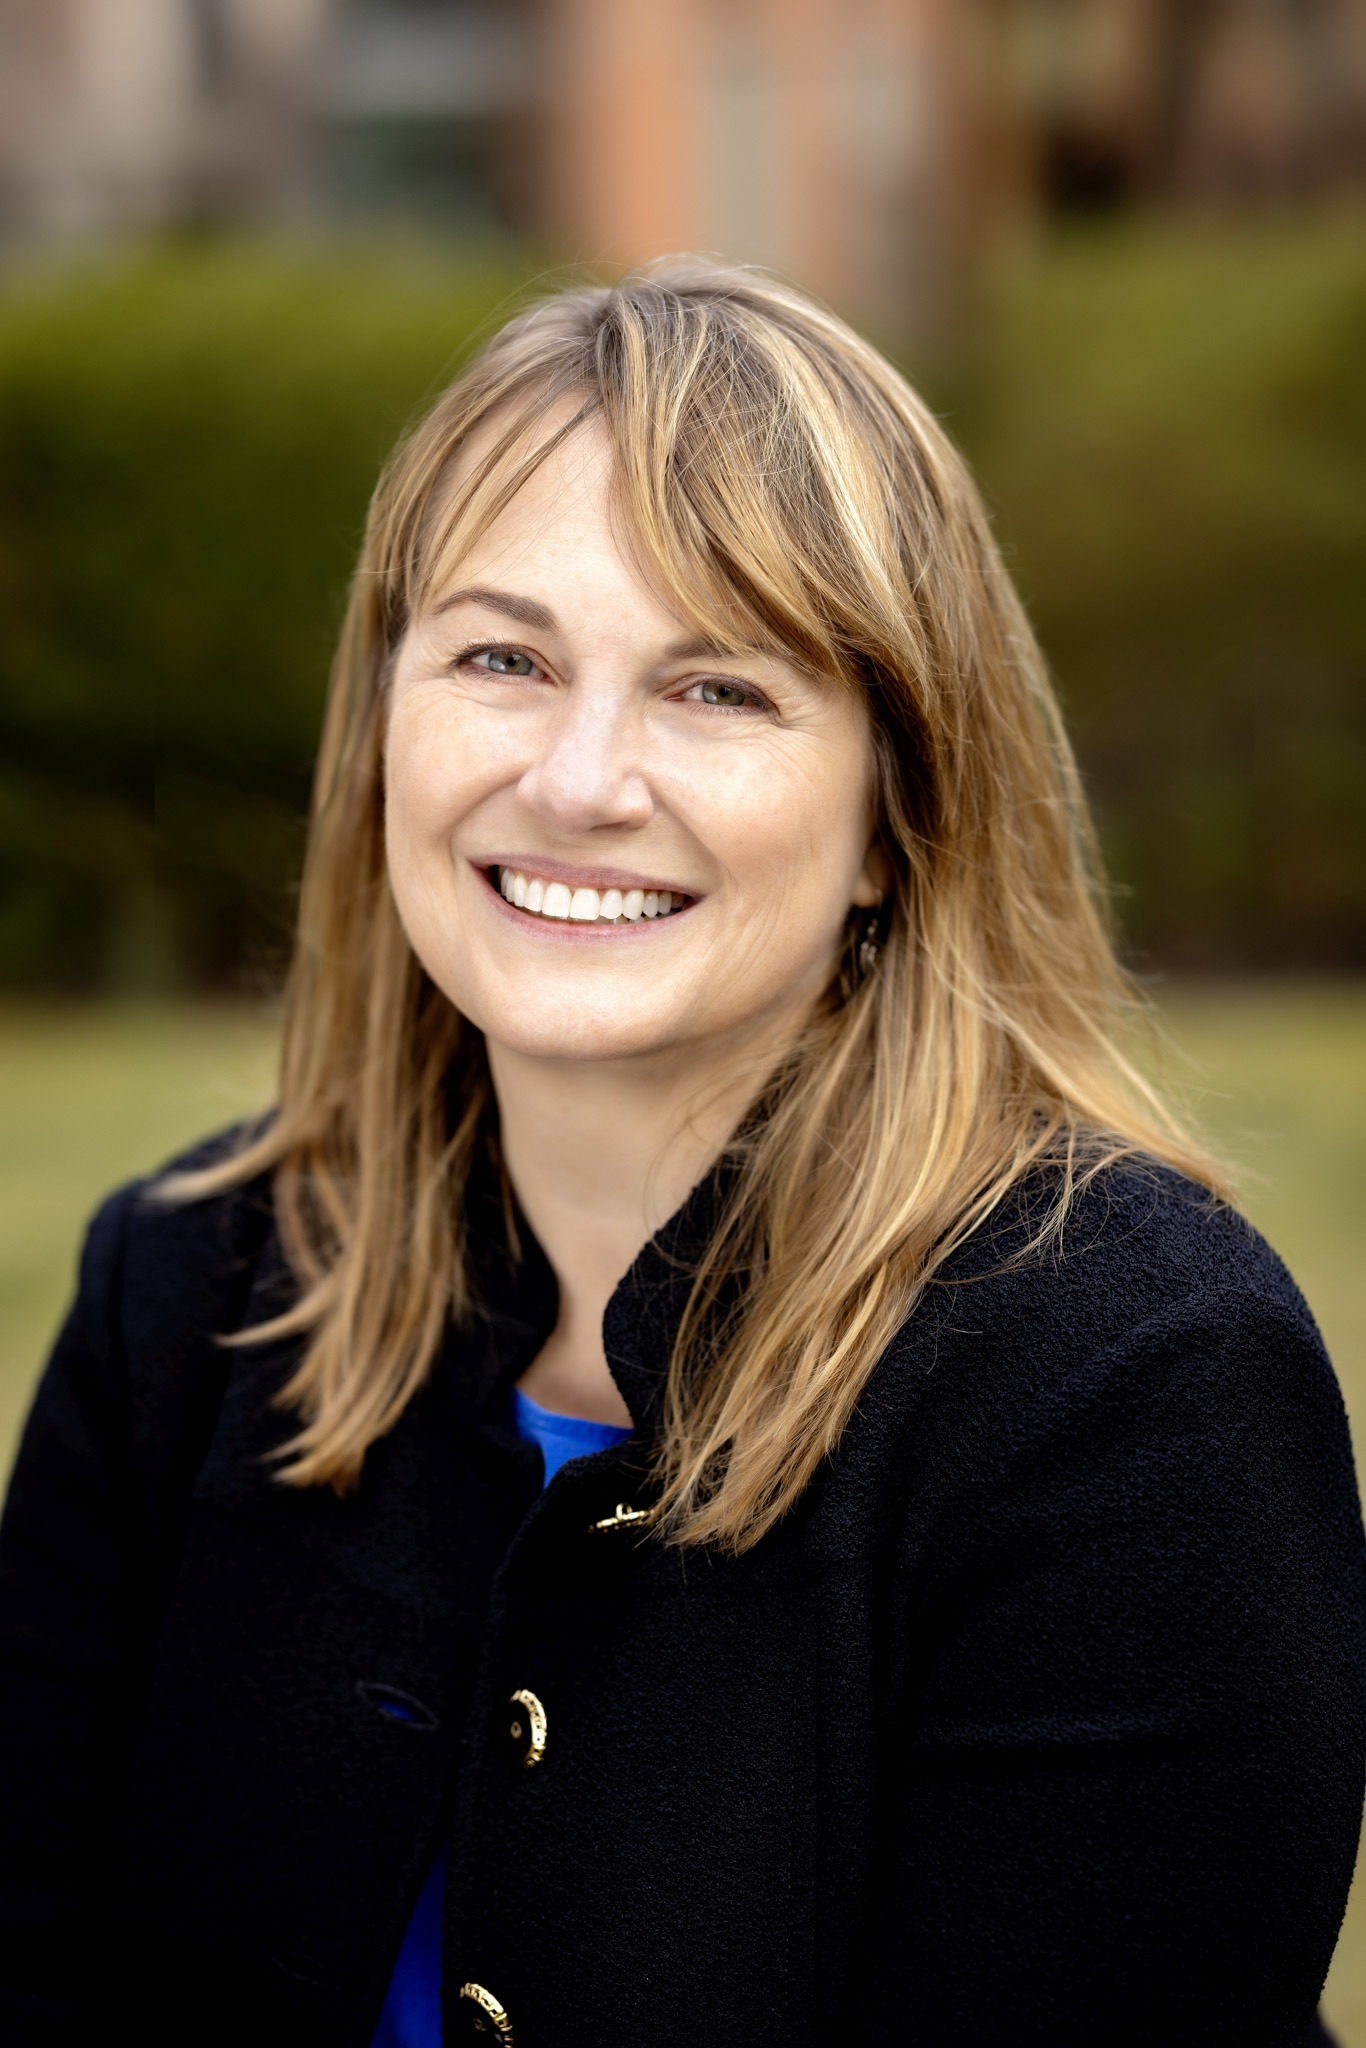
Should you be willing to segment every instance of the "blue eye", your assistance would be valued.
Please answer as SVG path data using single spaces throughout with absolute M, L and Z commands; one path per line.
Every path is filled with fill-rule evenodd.
M 506 649 L 484 650 L 484 658 L 491 673 L 522 677 L 533 673 L 535 665 L 530 656 L 522 652 Z

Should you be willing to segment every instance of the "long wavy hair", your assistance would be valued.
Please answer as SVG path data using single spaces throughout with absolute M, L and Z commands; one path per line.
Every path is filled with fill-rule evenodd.
M 388 676 L 407 625 L 547 453 L 589 421 L 610 439 L 619 514 L 645 569 L 681 616 L 733 644 L 737 633 L 861 694 L 875 738 L 878 835 L 893 874 L 877 964 L 854 986 L 832 957 L 830 987 L 731 1142 L 725 1207 L 699 1266 L 671 1362 L 655 1459 L 657 1530 L 676 1543 L 750 1546 L 790 1507 L 836 1444 L 890 1339 L 948 1256 L 1031 1174 L 1046 1191 L 1034 1244 L 1055 1239 L 1080 1184 L 1121 1155 L 1147 1155 L 1218 1189 L 1218 1173 L 1126 1053 L 1138 1001 L 1114 959 L 1085 805 L 1053 693 L 968 469 L 926 406 L 890 364 L 831 314 L 760 273 L 672 259 L 606 288 L 566 290 L 515 316 L 441 397 L 388 463 L 374 497 L 332 678 L 316 778 L 275 1114 L 226 1160 L 172 1184 L 175 1198 L 202 1197 L 269 1172 L 282 1243 L 299 1285 L 291 1308 L 237 1341 L 298 1335 L 302 1356 L 281 1397 L 299 1420 L 279 1470 L 284 1482 L 346 1489 L 428 1375 L 447 1323 L 477 1314 L 464 1237 L 464 1188 L 478 1147 L 497 1138 L 483 1037 L 430 981 L 406 940 L 385 873 L 382 775 Z M 456 490 L 452 458 L 484 426 L 488 450 Z

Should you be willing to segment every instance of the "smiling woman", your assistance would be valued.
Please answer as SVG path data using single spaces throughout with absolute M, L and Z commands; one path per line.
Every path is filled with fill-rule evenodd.
M 1366 1737 L 1363 1544 L 1342 1405 L 1308 1311 L 1123 1048 L 1135 1005 L 1106 937 L 1078 782 L 1041 664 L 969 476 L 933 418 L 886 361 L 799 294 L 751 274 L 680 263 L 540 304 L 510 323 L 402 446 L 377 490 L 335 673 L 321 756 L 274 1111 L 111 1200 L 92 1226 L 78 1301 L 36 1399 L 4 1523 L 1 1633 L 11 1708 L 3 2009 L 16 2042 L 67 2040 L 134 2013 L 143 2038 L 417 2048 L 479 2036 L 536 2048 L 826 2044 L 1305 2043 L 1351 1875 Z
M 577 420 L 570 400 L 526 435 L 553 445 L 459 560 L 465 586 L 417 610 L 396 651 L 385 750 L 387 868 L 396 906 L 416 955 L 456 1011 L 482 1031 L 500 1112 L 502 1156 L 561 1282 L 560 1321 L 521 1383 L 574 1412 L 630 1423 L 597 1334 L 616 1279 L 723 1146 L 828 982 L 835 937 L 851 906 L 879 903 L 890 868 L 874 839 L 872 741 L 866 706 L 852 690 L 774 653 L 687 636 L 667 598 L 619 543 L 613 447 L 599 420 Z M 499 421 L 463 443 L 448 488 L 457 492 L 490 452 Z M 557 1160 L 567 1124 L 597 1162 L 588 1187 Z M 629 1118 L 630 1156 L 601 1135 L 623 1112 Z M 492 645 L 485 636 L 513 620 L 536 639 Z

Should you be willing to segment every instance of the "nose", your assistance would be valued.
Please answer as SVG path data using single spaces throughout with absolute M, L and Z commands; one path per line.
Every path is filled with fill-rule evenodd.
M 542 747 L 519 781 L 520 799 L 551 828 L 568 836 L 606 827 L 639 828 L 650 819 L 655 804 L 640 762 L 644 739 L 639 706 L 633 695 L 606 687 L 595 688 L 589 678 L 580 678 L 568 689 L 544 731 Z

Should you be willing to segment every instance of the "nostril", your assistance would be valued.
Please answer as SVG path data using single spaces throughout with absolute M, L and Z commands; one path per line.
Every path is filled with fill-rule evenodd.
M 389 1720 L 426 1732 L 435 1730 L 439 1724 L 437 1715 L 421 1701 L 400 1689 L 377 1682 L 357 1680 L 356 1692 L 365 1703 Z

